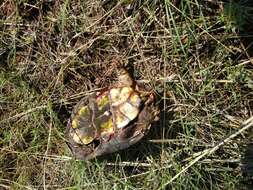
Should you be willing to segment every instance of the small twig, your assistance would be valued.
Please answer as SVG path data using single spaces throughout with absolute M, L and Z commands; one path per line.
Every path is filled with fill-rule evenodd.
M 17 154 L 24 154 L 24 153 L 30 156 L 33 156 L 39 158 L 39 157 L 53 160 L 68 161 L 74 159 L 74 158 L 67 156 L 51 155 L 46 155 L 45 157 L 45 154 L 33 153 L 20 152 L 12 150 L 11 150 L 4 148 L 0 148 L 0 151 L 4 151 Z
M 35 188 L 31 188 L 31 187 L 20 184 L 14 181 L 12 181 L 8 179 L 0 178 L 0 182 L 1 181 L 9 183 L 14 184 L 18 186 L 20 186 L 18 187 L 22 189 L 35 190 Z
M 45 190 L 46 188 L 46 165 L 47 157 L 46 159 L 48 152 L 49 148 L 51 139 L 52 125 L 52 123 L 49 124 L 49 129 L 48 138 L 47 145 L 45 153 L 45 156 L 43 160 L 43 186 Z
M 16 26 L 23 27 L 21 26 L 30 27 L 34 26 L 30 24 L 17 23 L 13 23 L 5 22 L 1 24 L 4 24 L 2 25 L 11 26 Z
M 167 144 L 173 144 L 179 146 L 186 146 L 185 140 L 183 139 L 151 139 L 153 140 L 148 140 L 148 142 L 152 143 Z M 203 142 L 194 144 L 194 146 L 197 147 L 203 147 L 207 148 L 208 147 L 212 147 L 212 145 L 205 143 L 201 143 Z M 194 141 L 192 142 L 194 143 Z
M 230 171 L 231 172 L 235 170 L 232 168 L 222 167 L 220 168 L 206 168 L 207 173 L 208 172 L 213 171 L 218 172 L 222 172 L 226 171 L 226 172 Z
M 249 63 L 253 64 L 253 58 L 250 58 L 250 59 L 242 62 L 237 65 L 238 66 L 245 65 Z
M 97 89 L 93 89 L 89 91 L 81 92 L 77 94 L 74 94 L 68 97 L 66 97 L 66 100 L 78 99 L 79 98 L 91 95 L 93 93 L 103 89 L 104 88 L 95 88 Z M 60 104 L 62 102 L 65 102 L 64 98 L 63 100 L 60 100 Z M 55 101 L 54 103 L 59 103 L 59 101 Z
M 32 8 L 38 9 L 40 8 L 36 6 L 31 4 L 25 3 L 23 4 L 26 6 L 28 6 Z
M 152 139 L 148 140 L 149 142 L 156 143 L 178 143 L 183 142 L 186 140 L 184 139 Z
M 22 113 L 17 114 L 6 119 L 1 120 L 0 123 L 1 125 L 1 123 L 5 123 L 7 121 L 22 117 L 28 114 L 37 110 L 41 110 L 47 108 L 47 106 L 45 105 L 41 105 L 43 106 L 40 106 L 33 108 L 30 109 L 25 112 L 20 112 Z
M 3 184 L 0 184 L 0 189 L 2 187 L 3 188 L 7 190 L 7 189 L 11 189 L 11 187 Z
M 221 160 L 223 159 L 219 160 L 221 159 L 205 159 L 199 162 L 202 163 L 238 163 L 242 160 L 240 159 L 227 159 Z
M 141 80 L 137 80 L 138 83 L 146 83 L 157 82 L 161 81 L 164 82 L 172 82 L 177 81 L 173 79 L 177 76 L 176 75 L 172 75 L 168 77 L 162 77 L 155 79 L 151 81 L 152 80 L 144 80 L 146 79 Z
M 146 79 L 141 80 L 137 80 L 137 82 L 142 83 L 161 82 L 159 81 L 166 82 L 174 83 L 185 82 L 185 83 L 192 82 L 205 82 L 205 80 L 203 79 L 197 79 L 183 80 L 175 79 L 177 75 L 172 75 L 168 77 L 163 77 L 157 78 L 153 80 L 144 80 Z M 233 83 L 236 81 L 232 80 L 228 80 L 225 79 L 221 80 L 212 80 L 209 82 L 216 83 Z
M 140 167 L 138 166 L 143 167 L 150 167 L 153 165 L 149 163 L 145 163 L 131 162 L 121 162 L 119 163 L 106 163 L 106 165 L 111 166 L 115 166 L 128 167 L 126 166 L 135 167 Z

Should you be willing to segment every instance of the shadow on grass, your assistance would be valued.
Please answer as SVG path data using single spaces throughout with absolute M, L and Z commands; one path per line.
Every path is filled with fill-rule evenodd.
M 247 189 L 249 190 L 253 188 L 253 143 L 249 143 L 242 157 L 241 164 L 242 164 L 241 168 L 243 177 L 243 180 L 241 182 L 241 186 L 245 188 L 243 189 Z
M 226 2 L 224 8 L 225 14 L 235 26 L 235 27 L 238 32 L 237 32 L 241 40 L 243 49 L 242 50 L 243 54 L 242 55 L 248 59 L 251 59 L 253 55 L 253 1 L 249 0 L 232 0 L 228 2 Z M 245 189 L 249 190 L 253 189 L 253 143 L 251 139 L 250 141 L 252 142 L 248 144 L 246 149 L 242 155 L 241 163 L 242 179 L 240 182 L 240 186 L 239 189 Z M 253 64 L 248 64 L 244 67 L 251 69 L 253 68 Z M 251 109 L 253 104 L 251 104 L 250 107 Z
M 246 57 L 248 57 L 248 58 L 253 56 L 253 2 L 250 0 L 233 0 L 226 3 L 224 3 L 224 12 L 228 19 L 231 23 L 231 25 L 234 25 L 243 44 L 243 51 L 245 50 Z

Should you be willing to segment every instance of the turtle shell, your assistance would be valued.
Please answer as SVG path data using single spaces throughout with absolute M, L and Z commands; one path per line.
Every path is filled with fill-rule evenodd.
M 67 126 L 66 134 L 66 138 L 68 141 L 68 145 L 75 156 L 80 159 L 89 159 L 126 148 L 139 141 L 149 129 L 150 124 L 154 118 L 154 111 L 156 110 L 154 104 L 154 98 L 153 94 L 143 96 L 143 91 L 139 91 L 136 85 L 130 76 L 125 70 L 121 70 L 121 73 L 118 77 L 118 82 L 111 86 L 82 99 L 75 107 Z

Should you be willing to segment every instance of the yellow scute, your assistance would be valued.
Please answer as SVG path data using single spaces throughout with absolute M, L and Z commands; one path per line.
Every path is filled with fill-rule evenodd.
M 120 90 L 115 88 L 114 88 L 110 90 L 110 95 L 112 103 L 118 102 L 120 99 Z
M 93 137 L 89 136 L 85 136 L 81 138 L 83 144 L 88 144 L 92 142 L 93 141 Z
M 101 133 L 113 133 L 113 125 L 112 118 L 110 118 L 110 119 L 102 124 L 101 123 L 100 129 Z
M 121 93 L 120 94 L 121 98 L 126 99 L 128 98 L 130 94 L 133 90 L 131 87 L 124 87 L 121 89 Z
M 82 144 L 80 139 L 78 135 L 74 132 L 74 133 L 71 134 L 72 138 L 76 143 L 81 144 Z
M 78 112 L 79 117 L 80 116 L 84 116 L 88 114 L 89 110 L 87 106 L 85 106 L 81 107 L 81 108 Z
M 77 119 L 74 119 L 72 122 L 72 128 L 76 129 L 78 127 L 78 123 Z
M 117 113 L 116 116 L 116 122 L 115 120 L 117 128 L 122 128 L 126 126 L 130 121 L 129 118 L 126 117 L 120 113 Z
M 136 93 L 135 92 L 131 94 L 133 95 L 130 96 L 130 100 L 129 100 L 132 105 L 138 107 L 141 105 L 141 100 L 140 96 Z
M 127 102 L 123 103 L 125 104 L 120 105 L 119 109 L 121 113 L 122 113 L 131 120 L 135 119 L 139 112 L 139 109 L 136 107 Z
M 75 132 L 72 133 L 72 138 L 76 143 L 81 144 L 88 144 L 92 142 L 94 138 L 91 136 L 86 136 L 79 134 Z
M 99 110 L 102 110 L 104 106 L 105 107 L 108 103 L 109 105 L 109 100 L 108 96 L 104 96 L 100 98 L 100 100 L 99 98 L 97 102 Z
M 123 102 L 127 101 L 128 97 L 129 97 L 133 90 L 131 87 L 125 87 L 121 88 L 114 88 L 110 90 L 110 95 L 113 107 L 114 106 L 116 106 L 123 103 Z

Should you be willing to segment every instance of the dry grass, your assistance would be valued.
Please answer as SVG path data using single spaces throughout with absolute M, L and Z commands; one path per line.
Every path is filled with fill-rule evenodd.
M 252 8 L 248 0 L 233 1 L 226 3 L 209 0 L 199 1 L 139 0 L 103 1 L 67 1 L 3 0 L 0 4 L 0 158 L 0 188 L 7 189 L 158 189 L 246 189 L 253 186 L 253 133 L 251 120 L 253 107 L 253 47 Z M 162 111 L 160 121 L 154 125 L 148 137 L 137 145 L 115 154 L 90 162 L 73 160 L 64 140 L 64 131 L 73 106 L 88 93 L 111 82 L 115 57 L 132 71 L 135 78 L 149 84 L 157 93 L 158 103 Z

